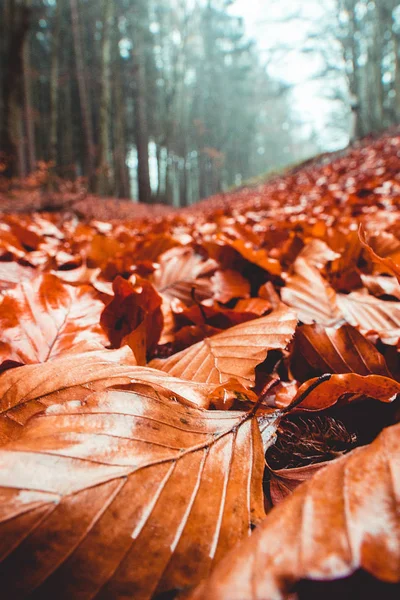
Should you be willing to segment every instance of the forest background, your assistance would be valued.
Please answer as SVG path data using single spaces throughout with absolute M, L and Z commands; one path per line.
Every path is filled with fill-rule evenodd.
M 247 30 L 241 0 L 65 0 L 2 0 L 0 7 L 0 147 L 4 176 L 25 178 L 40 166 L 55 177 L 85 182 L 90 192 L 183 207 L 265 173 L 300 161 L 320 153 L 346 146 L 348 142 L 400 122 L 400 4 L 394 0 L 331 0 L 302 2 L 293 8 L 289 2 L 265 1 L 257 32 Z M 299 86 L 306 84 L 326 103 L 326 119 L 319 127 L 305 115 L 306 96 L 299 102 Z M 284 65 L 289 59 L 293 70 L 307 60 L 312 67 L 291 79 Z M 310 98 L 311 111 L 316 98 Z

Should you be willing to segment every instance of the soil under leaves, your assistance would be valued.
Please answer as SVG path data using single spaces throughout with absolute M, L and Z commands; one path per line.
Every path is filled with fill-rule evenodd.
M 242 600 L 309 599 L 320 597 L 366 598 L 371 590 L 384 599 L 400 596 L 400 136 L 393 132 L 358 145 L 333 160 L 311 163 L 265 184 L 216 197 L 179 212 L 80 196 L 76 190 L 59 192 L 54 212 L 23 211 L 31 203 L 42 209 L 41 194 L 26 186 L 13 191 L 16 210 L 5 204 L 0 226 L 0 584 L 4 598 L 177 598 Z

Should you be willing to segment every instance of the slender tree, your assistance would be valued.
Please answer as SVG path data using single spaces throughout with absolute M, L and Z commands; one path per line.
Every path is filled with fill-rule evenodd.
M 99 127 L 100 136 L 99 153 L 97 175 L 97 190 L 100 195 L 110 195 L 112 191 L 111 162 L 111 117 L 112 89 L 111 85 L 112 35 L 112 30 L 114 19 L 114 3 L 107 0 L 103 0 L 103 15 L 102 48 L 101 71 L 101 93 Z
M 30 24 L 31 12 L 28 6 L 15 0 L 6 0 L 4 7 L 4 19 L 2 23 L 2 33 L 4 37 L 6 57 L 5 66 L 1 83 L 2 99 L 2 112 L 0 120 L 0 138 L 1 142 L 0 151 L 5 160 L 6 166 L 3 175 L 10 177 L 23 173 L 24 169 L 21 148 L 21 113 L 24 67 L 24 45 Z
M 94 137 L 91 105 L 87 87 L 87 78 L 85 64 L 85 59 L 82 46 L 80 16 L 78 0 L 70 0 L 70 6 L 72 22 L 72 27 L 74 48 L 77 80 L 83 129 L 85 138 L 86 162 L 87 173 L 90 184 L 93 185 L 95 175 L 94 150 Z

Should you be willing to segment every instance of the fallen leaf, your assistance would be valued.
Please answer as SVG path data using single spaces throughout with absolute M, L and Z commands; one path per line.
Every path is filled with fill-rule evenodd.
M 358 327 L 363 334 L 374 333 L 385 343 L 389 345 L 397 345 L 400 335 L 400 302 L 382 300 L 363 292 L 354 292 L 348 295 L 338 294 L 337 298 L 337 302 L 347 322 L 356 327 Z
M 78 288 L 65 285 L 53 274 L 44 274 L 23 283 L 4 294 L 0 303 L 0 322 L 1 330 L 0 361 L 10 360 L 23 364 L 44 362 L 69 351 L 73 345 L 85 341 L 89 344 L 96 342 L 107 343 L 107 339 L 99 325 L 100 314 L 105 305 L 97 298 L 97 294 L 92 288 L 85 286 Z
M 146 334 L 145 342 L 147 353 L 151 353 L 155 349 L 161 334 L 163 327 L 162 299 L 149 281 L 133 275 L 132 281 L 127 281 L 118 275 L 113 283 L 114 298 L 103 310 L 100 322 L 114 348 L 118 348 L 124 343 L 128 343 L 129 340 L 123 341 L 144 322 L 145 324 L 142 329 L 142 334 Z
M 220 270 L 215 273 L 211 279 L 214 299 L 222 303 L 227 303 L 236 298 L 248 298 L 250 295 L 250 283 L 238 271 L 228 270 L 222 271 Z
M 5 372 L 0 378 L 0 445 L 18 436 L 29 419 L 34 415 L 51 405 L 72 400 L 82 400 L 92 393 L 112 387 L 126 387 L 138 383 L 146 383 L 163 392 L 167 391 L 184 402 L 206 409 L 213 404 L 221 404 L 224 387 L 182 380 L 155 369 L 137 366 L 135 358 L 129 347 L 125 346 L 118 350 L 108 350 L 94 347 L 88 352 L 85 344 L 78 344 L 75 351 L 42 364 L 27 365 Z M 236 389 L 239 394 L 244 393 L 239 385 L 234 386 L 228 382 L 225 395 L 225 402 L 236 396 Z
M 295 592 L 297 583 L 308 579 L 326 581 L 347 577 L 359 569 L 363 569 L 378 579 L 392 583 L 400 581 L 400 495 L 399 491 L 400 471 L 400 424 L 383 431 L 370 446 L 356 449 L 344 457 L 330 463 L 271 512 L 250 538 L 230 552 L 212 573 L 211 577 L 189 596 L 190 600 L 263 600 L 267 599 L 286 600 L 290 592 Z
M 205 340 L 165 360 L 155 359 L 148 365 L 172 375 L 193 381 L 221 384 L 235 377 L 244 387 L 253 387 L 255 380 L 255 367 L 264 360 L 268 351 L 274 349 L 282 349 L 287 346 L 294 334 L 297 322 L 295 314 L 284 306 L 267 316 L 244 323 Z
M 282 289 L 281 294 L 282 300 L 288 305 L 296 310 L 300 319 L 303 323 L 310 324 L 315 322 L 328 327 L 336 324 L 343 318 L 338 305 L 336 292 L 322 276 L 319 271 L 305 260 L 298 258 L 294 264 L 295 274 L 291 276 L 287 279 L 286 286 Z
M 272 307 L 269 301 L 261 298 L 250 298 L 246 299 L 243 299 L 238 302 L 235 307 L 235 310 L 239 312 L 247 312 L 252 313 L 260 317 L 266 313 L 271 310 Z
M 169 250 L 162 255 L 159 260 L 159 267 L 152 276 L 151 280 L 158 292 L 171 299 L 177 299 L 184 303 L 188 306 L 194 304 L 193 295 L 193 290 L 195 295 L 196 300 L 200 302 L 205 299 L 213 297 L 210 279 L 201 277 L 215 270 L 216 264 L 210 260 L 206 261 L 199 255 L 194 252 L 191 248 L 185 247 L 177 247 Z
M 0 570 L 1 587 L 11 596 L 27 596 L 34 592 L 42 597 L 93 597 L 101 591 L 107 597 L 151 598 L 155 594 L 191 586 L 207 576 L 216 563 L 264 517 L 262 489 L 263 453 L 260 431 L 252 413 L 208 412 L 182 405 L 146 386 L 139 386 L 136 392 L 109 391 L 90 396 L 87 400 L 55 406 L 31 421 L 20 438 L 0 451 L 0 484 L 1 488 L 0 547 L 3 560 Z M 272 436 L 276 419 L 268 426 Z M 24 575 L 19 577 L 21 561 L 24 565 Z
M 360 226 L 359 233 L 359 238 L 362 245 L 365 249 L 370 259 L 375 263 L 384 268 L 384 271 L 391 273 L 400 281 L 400 266 L 397 261 L 400 257 L 400 241 L 392 236 L 382 233 L 378 239 L 381 242 L 380 247 L 380 251 L 389 254 L 388 256 L 381 256 L 377 254 L 367 241 L 366 233 Z M 392 257 L 393 255 L 396 259 L 396 262 Z
M 15 262 L 10 262 L 0 261 L 0 292 L 8 289 L 16 287 L 21 281 L 28 281 L 32 279 L 36 274 L 34 269 L 28 266 L 22 266 Z
M 398 280 L 394 277 L 383 276 L 373 275 L 366 275 L 362 274 L 361 278 L 364 285 L 372 295 L 377 296 L 381 296 L 386 295 L 393 296 L 399 300 L 400 300 L 400 286 Z
M 372 375 L 362 376 L 355 373 L 345 373 L 347 374 L 332 375 L 329 380 L 322 382 L 316 389 L 312 390 L 298 406 L 301 410 L 314 411 L 324 410 L 335 405 L 344 394 L 346 394 L 346 403 L 351 401 L 351 397 L 360 395 L 378 400 L 382 402 L 392 402 L 400 392 L 400 384 L 392 379 L 378 375 Z M 294 405 L 301 397 L 319 378 L 315 378 L 308 381 L 300 387 L 293 401 Z
M 349 373 L 357 373 L 361 375 L 373 374 L 391 377 L 384 358 L 371 342 L 370 342 L 356 329 L 350 325 L 345 325 L 339 328 L 325 328 L 319 325 L 304 325 L 297 328 L 294 344 L 294 348 L 291 363 L 291 368 L 296 377 L 301 381 L 307 379 L 307 371 L 314 371 L 314 376 L 326 373 L 338 374 Z
M 332 250 L 324 241 L 317 239 L 311 239 L 301 251 L 297 257 L 305 261 L 310 265 L 318 269 L 325 267 L 327 263 L 336 259 L 340 258 L 340 254 Z

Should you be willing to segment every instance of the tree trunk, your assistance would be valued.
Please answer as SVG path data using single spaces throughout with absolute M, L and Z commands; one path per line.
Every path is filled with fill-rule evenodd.
M 116 73 L 114 86 L 115 108 L 115 127 L 114 150 L 114 167 L 116 192 L 119 198 L 131 198 L 131 189 L 128 168 L 126 164 L 127 151 L 126 136 L 125 130 L 126 128 L 126 109 L 123 97 L 123 91 L 122 87 L 123 83 L 122 79 L 120 58 L 117 54 L 116 59 Z
M 27 169 L 29 173 L 34 170 L 36 165 L 35 142 L 35 129 L 32 106 L 33 107 L 31 89 L 31 70 L 30 49 L 28 41 L 24 44 L 23 59 L 23 74 L 24 96 L 24 110 L 26 134 L 26 158 Z M 26 5 L 30 10 L 31 4 L 31 0 L 26 0 Z
M 9 0 L 5 10 L 5 17 L 3 26 L 3 34 L 7 36 L 9 41 L 6 45 L 6 66 L 1 84 L 3 101 L 2 110 L 0 117 L 0 154 L 5 162 L 6 167 L 2 174 L 7 177 L 15 177 L 18 173 L 18 165 L 22 163 L 20 139 L 21 129 L 18 125 L 21 115 L 21 102 L 24 65 L 23 56 L 25 39 L 30 25 L 31 10 L 27 7 L 16 4 L 16 0 Z
M 138 160 L 138 177 L 139 201 L 146 203 L 151 203 L 152 198 L 150 182 L 149 161 L 149 141 L 146 96 L 146 78 L 144 52 L 142 38 L 139 33 L 137 41 L 137 47 L 134 56 L 136 63 L 134 71 L 135 75 L 135 119 L 136 141 Z
M 114 3 L 109 0 L 104 0 L 103 5 L 104 16 L 103 21 L 101 80 L 102 84 L 100 110 L 100 121 L 99 125 L 100 133 L 100 141 L 97 176 L 97 190 L 99 194 L 105 196 L 110 195 L 111 191 L 111 175 L 110 171 L 111 167 L 110 161 L 111 153 L 110 128 L 111 104 L 112 99 L 110 79 L 111 79 L 111 34 L 114 15 Z
M 86 77 L 81 36 L 81 30 L 78 4 L 78 0 L 70 0 L 71 16 L 76 68 L 77 79 L 84 134 L 85 138 L 86 154 L 86 172 L 89 182 L 89 186 L 93 188 L 95 174 L 94 169 L 94 142 L 92 116 L 90 102 L 86 82 Z
M 55 21 L 51 54 L 50 87 L 50 159 L 56 167 L 57 166 L 58 158 L 58 154 L 57 150 L 58 146 L 58 109 L 59 87 L 59 59 L 60 45 L 61 23 L 61 0 L 57 0 L 55 11 Z

